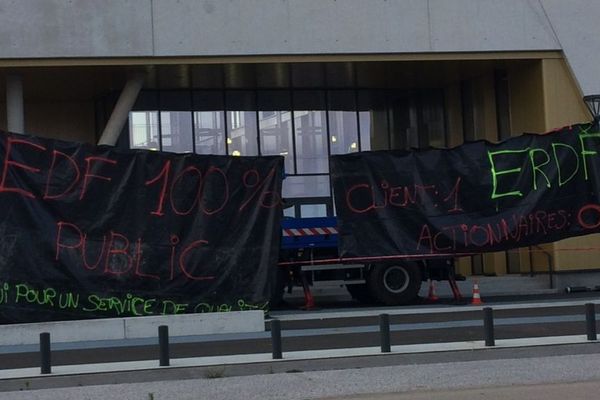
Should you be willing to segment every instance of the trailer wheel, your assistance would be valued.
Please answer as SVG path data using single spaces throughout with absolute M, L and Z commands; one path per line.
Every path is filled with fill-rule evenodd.
M 372 296 L 385 305 L 397 305 L 406 304 L 417 298 L 421 285 L 421 270 L 418 263 L 402 261 L 390 264 L 381 264 L 374 266 L 367 280 L 367 285 Z

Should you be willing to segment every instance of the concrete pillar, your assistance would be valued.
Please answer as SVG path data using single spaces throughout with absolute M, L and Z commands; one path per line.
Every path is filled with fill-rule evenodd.
M 103 132 L 98 143 L 100 145 L 109 145 L 113 146 L 116 144 L 123 127 L 127 121 L 130 112 L 144 83 L 144 75 L 140 73 L 133 76 L 127 81 Z
M 7 131 L 15 133 L 24 133 L 24 112 L 23 89 L 22 76 L 15 74 L 9 74 L 6 78 L 6 93 L 7 115 Z

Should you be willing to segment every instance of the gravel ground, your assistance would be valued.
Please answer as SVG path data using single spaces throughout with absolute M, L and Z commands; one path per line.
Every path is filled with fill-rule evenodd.
M 485 387 L 564 382 L 575 382 L 600 380 L 600 356 L 594 354 L 518 359 L 493 360 L 407 366 L 398 366 L 326 371 L 304 372 L 220 378 L 93 386 L 0 393 L 0 400 L 102 399 L 153 400 L 195 400 L 206 399 L 215 400 L 238 399 L 249 400 L 290 399 L 319 399 L 328 397 L 370 393 L 385 393 Z M 215 369 L 214 375 L 219 376 L 219 370 Z

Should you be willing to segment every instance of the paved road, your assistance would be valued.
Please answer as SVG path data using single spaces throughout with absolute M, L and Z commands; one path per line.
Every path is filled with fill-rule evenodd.
M 553 356 L 555 348 L 547 347 L 544 357 L 498 359 L 379 367 L 287 373 L 280 373 L 246 376 L 222 377 L 223 371 L 214 370 L 211 374 L 184 380 L 162 381 L 157 377 L 150 382 L 35 390 L 5 391 L 0 396 L 4 400 L 100 399 L 105 400 L 198 400 L 202 399 L 221 400 L 278 400 L 323 399 L 327 398 L 375 400 L 402 399 L 537 399 L 553 400 L 564 399 L 574 400 L 597 398 L 600 379 L 600 358 L 595 354 L 585 354 Z M 555 384 L 546 393 L 542 386 L 531 385 Z
M 456 390 L 401 393 L 357 395 L 329 398 L 326 400 L 473 400 L 513 400 L 517 399 L 538 400 L 587 400 L 597 398 L 600 391 L 600 381 L 585 382 L 554 384 L 522 385 L 502 387 L 484 388 Z

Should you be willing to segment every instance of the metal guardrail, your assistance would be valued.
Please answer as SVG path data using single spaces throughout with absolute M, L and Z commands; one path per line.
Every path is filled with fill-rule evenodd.
M 482 309 L 483 330 L 482 335 L 486 347 L 495 347 L 494 322 L 493 309 L 489 306 Z M 51 374 L 51 348 L 50 333 L 44 332 L 40 334 L 40 362 L 41 374 Z M 158 350 L 159 366 L 170 366 L 168 326 L 162 325 L 158 327 L 158 337 L 159 341 Z M 283 358 L 283 347 L 281 331 L 281 321 L 274 318 L 271 322 L 271 333 L 272 359 L 277 360 Z M 384 313 L 379 315 L 379 329 L 381 353 L 391 353 L 390 321 L 390 316 Z M 588 341 L 597 341 L 596 318 L 596 307 L 594 303 L 585 303 L 586 331 Z

